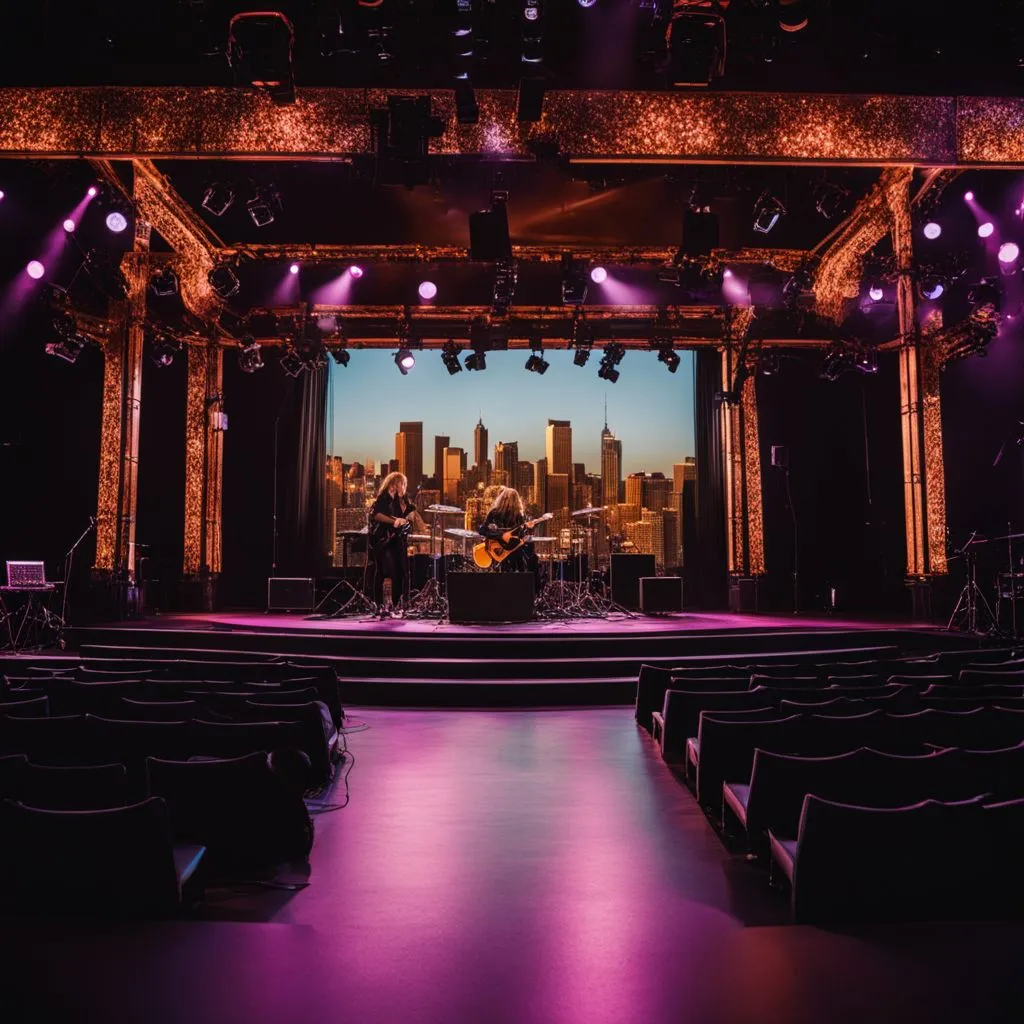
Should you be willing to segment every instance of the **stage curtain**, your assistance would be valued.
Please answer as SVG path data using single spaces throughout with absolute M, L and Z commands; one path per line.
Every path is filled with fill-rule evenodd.
M 724 472 L 718 404 L 714 396 L 722 389 L 720 353 L 711 349 L 700 349 L 695 353 L 696 501 L 693 531 L 684 530 L 684 559 L 686 588 L 691 596 L 687 601 L 703 608 L 718 609 L 726 607 L 728 598 L 726 550 Z

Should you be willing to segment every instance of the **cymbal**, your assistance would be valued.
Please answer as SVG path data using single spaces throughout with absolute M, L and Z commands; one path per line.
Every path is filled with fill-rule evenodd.
M 464 514 L 464 510 L 455 506 L 439 505 L 432 505 L 427 507 L 425 511 L 440 514 Z
M 572 517 L 576 517 L 599 514 L 605 511 L 607 507 L 588 507 L 571 513 Z
M 356 530 L 342 530 L 338 531 L 338 535 L 343 536 L 359 536 L 368 534 L 368 527 L 363 527 L 362 529 Z
M 462 539 L 479 539 L 480 535 L 475 531 L 459 528 L 450 528 L 443 531 L 446 536 L 454 537 Z
M 557 538 L 549 536 L 532 536 L 528 541 L 535 544 L 556 543 Z
M 410 534 L 406 539 L 411 542 L 414 541 L 421 542 L 428 542 L 431 540 L 431 536 L 428 534 Z

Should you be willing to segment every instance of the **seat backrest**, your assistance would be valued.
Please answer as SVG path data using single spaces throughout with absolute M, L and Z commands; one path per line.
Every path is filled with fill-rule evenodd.
M 1024 796 L 1024 742 L 1012 746 L 988 750 L 979 750 L 962 748 L 955 751 L 960 772 L 976 792 L 988 792 L 1001 801 Z
M 719 677 L 673 676 L 670 681 L 670 688 L 700 692 L 740 692 L 749 689 L 749 677 L 731 677 L 723 676 Z
M 872 710 L 859 714 L 834 717 L 818 713 L 803 716 L 803 725 L 799 748 L 794 748 L 789 752 L 812 756 L 830 756 L 853 751 L 860 747 L 876 744 L 884 746 L 880 733 L 885 724 L 885 712 L 881 710 Z
M 199 706 L 195 700 L 164 701 L 122 698 L 119 708 L 107 710 L 106 717 L 120 720 L 184 722 L 192 720 L 196 714 Z
M 36 718 L 49 716 L 49 699 L 45 695 L 21 700 L 7 700 L 0 704 L 0 715 L 4 718 Z
M 888 685 L 909 685 L 918 690 L 923 690 L 934 684 L 944 685 L 953 683 L 953 675 L 925 674 L 910 674 L 902 671 L 899 673 L 890 675 L 887 680 Z
M 0 801 L 7 799 L 17 799 L 20 788 L 21 773 L 28 762 L 27 756 L 21 754 L 0 756 Z
M 694 692 L 675 690 L 667 690 L 665 696 L 664 713 L 666 735 L 671 727 L 673 735 L 681 738 L 684 746 L 686 738 L 697 735 L 701 711 L 734 710 L 747 710 L 774 706 L 775 701 L 763 691 L 721 692 Z
M 886 674 L 882 672 L 855 674 L 839 674 L 829 673 L 825 678 L 826 685 L 831 686 L 856 687 L 875 687 L 885 685 L 887 681 Z
M 820 688 L 824 682 L 818 675 L 777 673 L 755 673 L 750 676 L 748 688 L 752 690 L 762 686 L 769 688 L 804 689 Z
M 13 754 L 25 754 L 35 764 L 79 764 L 88 748 L 84 716 L 51 716 L 35 718 L 9 718 L 0 720 L 0 753 Z
M 994 666 L 983 668 L 964 667 L 959 673 L 958 682 L 964 686 L 971 686 L 1001 684 L 1013 684 L 1024 685 L 1024 666 L 1018 665 L 1014 667 L 1000 667 Z
M 174 914 L 181 902 L 166 805 L 156 797 L 122 808 L 91 811 L 57 811 L 36 809 L 8 801 L 0 807 L 0 834 L 19 836 L 18 843 L 0 843 L 0 871 L 5 879 L 18 879 L 18 884 L 0 886 L 0 906 L 13 910 L 66 915 L 83 913 L 92 916 L 165 916 Z
M 21 776 L 21 786 L 18 800 L 27 806 L 52 810 L 95 810 L 126 806 L 128 794 L 126 768 L 119 763 L 94 766 L 43 766 L 28 764 Z
M 818 702 L 811 702 L 791 700 L 782 700 L 779 705 L 779 711 L 786 714 L 806 714 L 811 713 L 830 716 L 845 715 L 859 715 L 874 709 L 870 701 L 853 699 L 846 697 L 836 697 L 829 700 Z
M 922 693 L 922 697 L 967 698 L 987 700 L 1000 697 L 1017 698 L 1024 697 L 1024 683 L 1017 685 L 988 684 L 958 685 L 934 684 L 927 687 Z

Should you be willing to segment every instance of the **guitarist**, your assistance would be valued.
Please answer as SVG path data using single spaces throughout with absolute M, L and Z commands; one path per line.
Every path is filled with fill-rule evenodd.
M 368 565 L 373 565 L 373 600 L 378 607 L 384 608 L 384 579 L 391 579 L 393 602 L 400 607 L 406 596 L 406 547 L 405 538 L 411 526 L 411 517 L 417 508 L 405 497 L 408 485 L 406 476 L 395 471 L 384 478 L 376 499 L 369 512 Z
M 519 540 L 515 531 L 524 526 L 527 520 L 523 503 L 518 491 L 509 487 L 502 487 L 498 492 L 490 509 L 479 531 L 482 536 L 499 540 L 504 546 L 513 547 Z M 500 571 L 524 572 L 532 572 L 537 576 L 539 572 L 538 561 L 532 544 L 526 543 L 510 554 L 500 565 Z

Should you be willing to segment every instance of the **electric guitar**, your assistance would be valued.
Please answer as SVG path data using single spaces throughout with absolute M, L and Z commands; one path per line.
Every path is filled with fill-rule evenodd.
M 525 544 L 527 539 L 522 535 L 541 522 L 552 519 L 553 513 L 548 512 L 535 519 L 526 522 L 508 531 L 513 535 L 509 542 L 505 542 L 499 537 L 489 538 L 473 547 L 473 558 L 476 565 L 481 568 L 489 568 L 496 564 L 501 564 L 507 557 Z
M 372 524 L 367 544 L 367 552 L 373 558 L 382 551 L 387 544 L 397 537 L 403 540 L 412 532 L 413 523 L 408 519 L 402 527 L 395 527 L 389 523 L 377 522 Z M 415 510 L 415 506 L 408 506 L 405 516 Z

